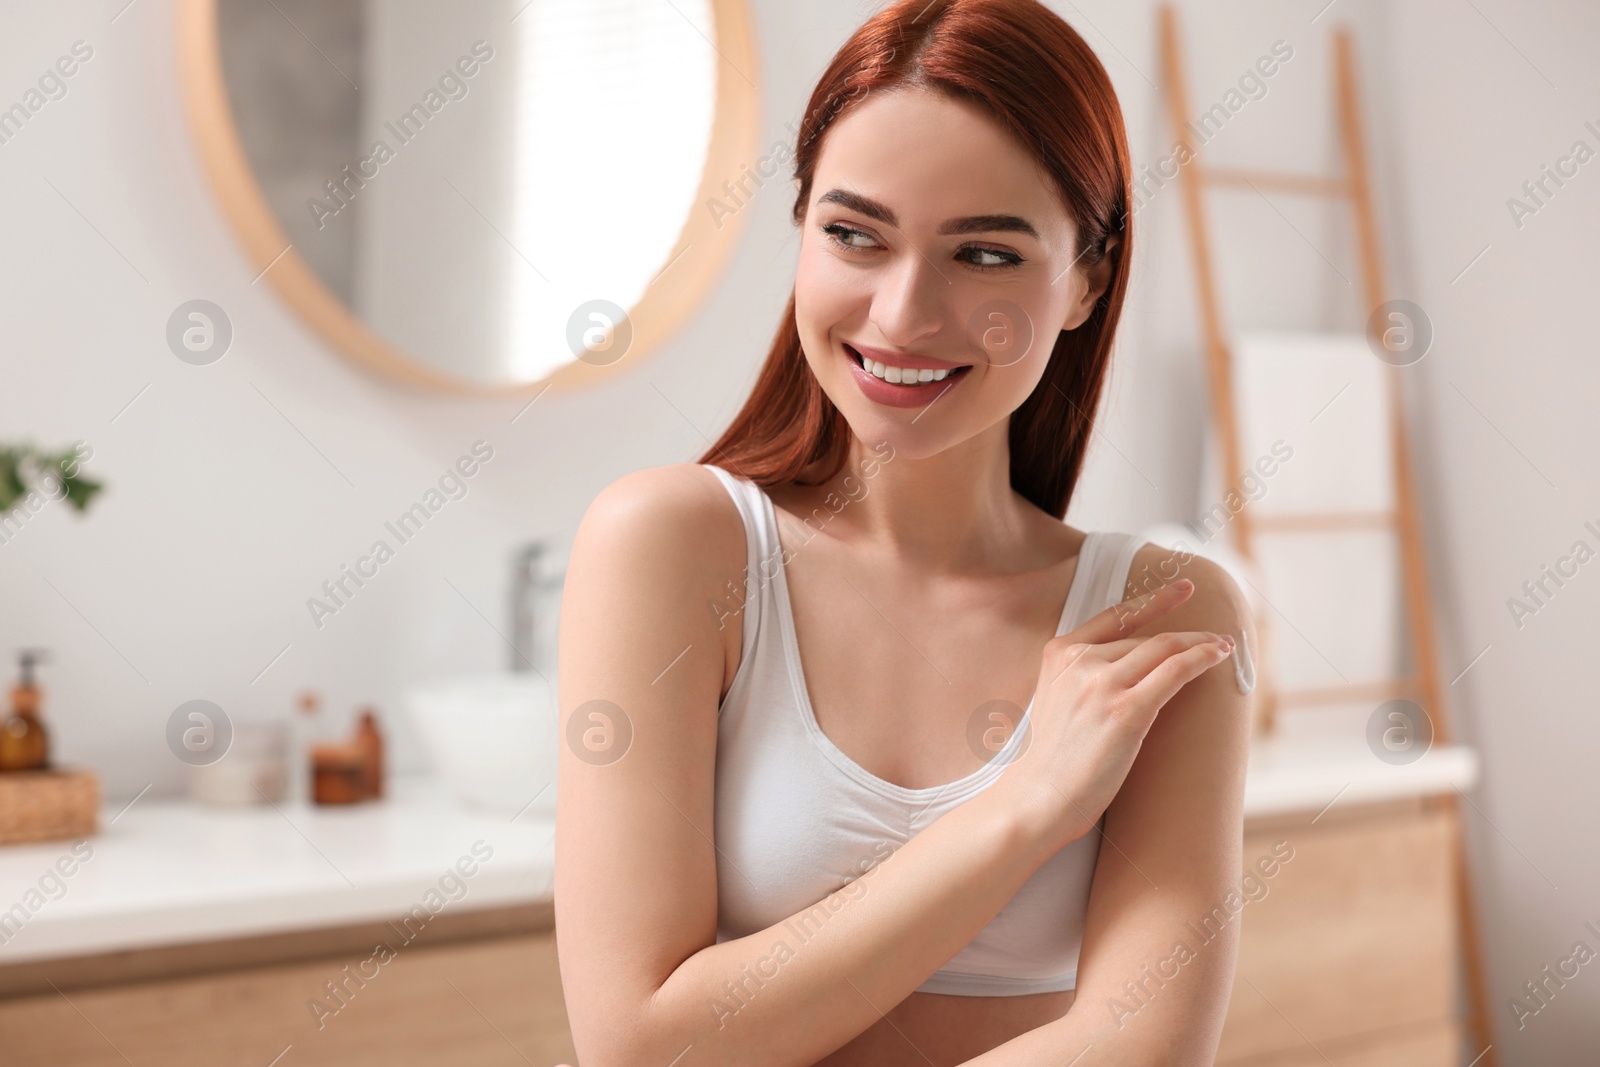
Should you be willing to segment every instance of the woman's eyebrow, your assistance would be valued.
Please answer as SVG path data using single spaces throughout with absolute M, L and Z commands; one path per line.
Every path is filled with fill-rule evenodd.
M 1017 232 L 1038 238 L 1038 232 L 1032 224 L 1018 216 L 1006 214 L 990 214 L 964 217 L 948 220 L 939 228 L 940 235 L 951 235 L 984 232 Z M 818 203 L 836 203 L 854 211 L 898 228 L 897 218 L 892 210 L 875 200 L 846 190 L 834 189 L 820 196 Z

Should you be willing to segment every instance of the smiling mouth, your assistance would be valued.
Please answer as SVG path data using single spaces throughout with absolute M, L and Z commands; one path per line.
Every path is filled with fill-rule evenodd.
M 886 384 L 909 388 L 940 384 L 959 378 L 971 370 L 971 364 L 939 369 L 903 368 L 866 359 L 861 353 L 847 343 L 841 342 L 849 357 L 866 372 Z

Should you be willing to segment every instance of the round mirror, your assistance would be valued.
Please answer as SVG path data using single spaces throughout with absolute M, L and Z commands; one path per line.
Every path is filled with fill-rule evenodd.
M 634 362 L 686 320 L 720 273 L 741 223 L 758 129 L 753 43 L 742 0 L 180 0 L 179 50 L 189 114 L 203 164 L 256 269 L 325 340 L 364 363 L 416 384 L 467 392 L 524 391 L 554 380 L 575 385 Z

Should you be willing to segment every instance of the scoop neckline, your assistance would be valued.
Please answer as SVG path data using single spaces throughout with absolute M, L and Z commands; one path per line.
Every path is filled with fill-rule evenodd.
M 889 798 L 909 802 L 934 802 L 942 797 L 963 798 L 999 775 L 1012 760 L 1031 720 L 1032 698 L 1007 743 L 983 766 L 960 778 L 944 784 L 913 788 L 890 782 L 865 769 L 831 740 L 818 723 L 804 674 L 787 580 L 787 569 L 777 523 L 776 508 L 770 496 L 758 485 L 779 563 L 775 585 L 781 634 L 792 687 L 807 734 L 831 762 L 857 782 Z M 1084 594 L 1084 572 L 1092 547 L 1098 547 L 1100 532 L 1087 530 L 1054 634 L 1058 636 Z

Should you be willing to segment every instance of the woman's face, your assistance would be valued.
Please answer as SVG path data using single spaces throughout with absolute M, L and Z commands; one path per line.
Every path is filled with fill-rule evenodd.
M 826 133 L 806 210 L 795 289 L 797 324 L 806 359 L 824 390 L 861 441 L 888 441 L 908 459 L 934 455 L 1005 421 L 1038 384 L 1060 329 L 1074 329 L 1087 318 L 1109 277 L 1110 255 L 1092 271 L 1075 262 L 1075 226 L 1044 173 L 1027 150 L 977 107 L 927 90 L 895 90 L 871 95 Z M 862 355 L 877 365 L 881 378 L 861 362 Z

